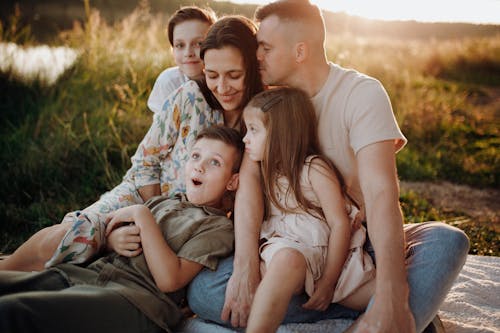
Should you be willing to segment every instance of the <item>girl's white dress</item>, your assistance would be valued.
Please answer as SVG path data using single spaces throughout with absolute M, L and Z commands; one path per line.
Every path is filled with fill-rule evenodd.
M 310 297 L 314 291 L 314 281 L 318 280 L 322 275 L 327 255 L 328 244 L 330 229 L 325 220 L 314 217 L 301 209 L 297 209 L 298 213 L 284 213 L 271 203 L 269 218 L 262 223 L 260 238 L 263 242 L 260 248 L 260 255 L 267 268 L 275 252 L 283 248 L 292 248 L 301 252 L 306 259 L 307 269 L 305 284 L 305 291 Z M 352 232 L 349 253 L 336 286 L 332 303 L 339 302 L 351 294 L 358 288 L 375 277 L 375 267 L 371 258 L 363 249 L 366 238 L 366 229 L 362 226 Z M 316 156 L 309 156 L 305 162 L 301 177 L 301 183 L 303 194 L 307 199 L 318 205 L 319 201 L 312 188 L 309 178 L 309 169 L 312 159 Z M 292 194 L 286 195 L 288 187 L 288 180 L 282 177 L 277 180 L 276 190 L 278 199 L 283 206 L 293 208 L 298 207 L 295 198 Z M 346 209 L 352 223 L 359 210 L 354 206 L 348 205 Z

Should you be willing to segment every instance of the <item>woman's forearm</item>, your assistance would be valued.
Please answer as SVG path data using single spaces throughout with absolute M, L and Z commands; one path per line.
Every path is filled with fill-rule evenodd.
M 264 207 L 263 198 L 260 180 L 260 167 L 258 163 L 251 160 L 245 156 L 240 171 L 239 188 L 236 194 L 235 207 L 235 270 L 241 264 L 258 265 L 258 246 L 261 226 L 264 213 Z
M 155 196 L 161 195 L 161 191 L 159 182 L 156 184 L 152 184 L 144 186 L 138 189 L 138 191 L 144 203 L 145 202 Z

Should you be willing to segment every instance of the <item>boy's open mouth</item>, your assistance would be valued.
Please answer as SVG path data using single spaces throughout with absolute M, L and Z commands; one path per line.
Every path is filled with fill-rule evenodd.
M 194 179 L 193 177 L 192 182 L 195 186 L 198 186 L 202 184 L 203 183 L 199 180 L 195 178 Z

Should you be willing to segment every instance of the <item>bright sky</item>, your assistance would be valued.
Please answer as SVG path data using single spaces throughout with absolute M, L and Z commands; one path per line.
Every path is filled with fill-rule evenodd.
M 390 20 L 414 20 L 426 22 L 459 22 L 500 24 L 500 0 L 309 0 L 322 8 L 334 12 L 345 12 L 352 15 L 362 16 L 368 18 Z M 229 0 L 235 3 L 248 3 L 263 4 L 270 1 L 258 0 Z

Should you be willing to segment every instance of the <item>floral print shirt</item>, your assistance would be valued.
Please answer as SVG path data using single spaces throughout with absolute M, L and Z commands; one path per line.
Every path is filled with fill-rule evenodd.
M 188 157 L 189 151 L 196 137 L 202 129 L 215 125 L 224 125 L 223 113 L 219 110 L 212 110 L 206 101 L 197 83 L 189 80 L 166 99 L 160 112 L 155 113 L 152 125 L 132 158 L 132 166 L 125 176 L 124 180 L 132 181 L 137 189 L 147 185 L 160 184 L 161 194 L 168 197 L 185 192 L 184 165 Z

